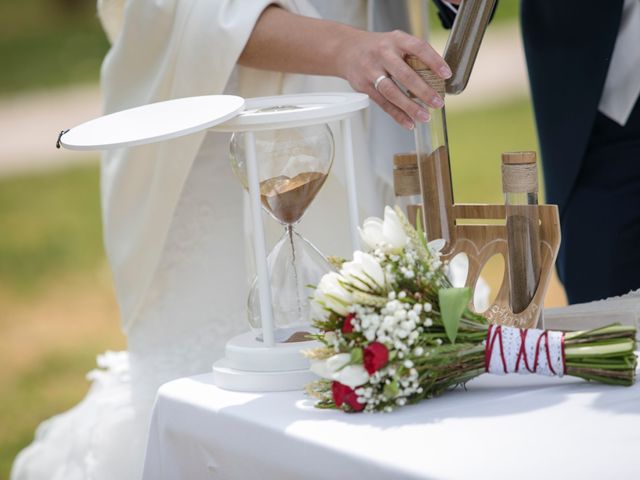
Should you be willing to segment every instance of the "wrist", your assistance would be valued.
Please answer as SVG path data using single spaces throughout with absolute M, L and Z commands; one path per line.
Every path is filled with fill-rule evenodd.
M 335 34 L 331 37 L 328 47 L 328 56 L 332 64 L 332 75 L 348 80 L 348 74 L 350 66 L 354 64 L 354 56 L 357 55 L 357 45 L 361 45 L 361 38 L 368 32 L 346 25 L 340 24 L 341 26 Z

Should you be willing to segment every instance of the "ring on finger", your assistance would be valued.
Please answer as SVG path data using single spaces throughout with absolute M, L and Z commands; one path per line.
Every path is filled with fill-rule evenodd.
M 380 83 L 385 79 L 390 79 L 390 77 L 388 75 L 384 74 L 376 78 L 376 79 L 373 83 L 373 85 L 376 91 L 380 91 L 378 89 Z

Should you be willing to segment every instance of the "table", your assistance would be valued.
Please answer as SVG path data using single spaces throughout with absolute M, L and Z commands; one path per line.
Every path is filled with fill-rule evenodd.
M 566 377 L 562 379 L 530 376 L 483 376 L 469 383 L 466 390 L 459 388 L 437 398 L 387 414 L 353 414 L 315 409 L 302 392 L 266 393 L 241 393 L 222 390 L 213 385 L 211 373 L 172 381 L 160 388 L 153 412 L 144 470 L 144 480 L 185 479 L 279 479 L 485 479 L 640 479 L 640 385 L 621 387 L 598 385 Z

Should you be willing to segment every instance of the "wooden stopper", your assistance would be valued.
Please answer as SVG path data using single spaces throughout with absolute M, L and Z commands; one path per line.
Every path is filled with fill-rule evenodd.
M 394 167 L 394 188 L 396 196 L 401 196 L 420 195 L 420 188 L 417 161 L 417 157 L 415 153 L 402 153 L 400 154 L 395 154 L 393 159 Z
M 502 154 L 502 184 L 504 193 L 537 193 L 538 189 L 538 178 L 535 152 L 507 152 Z
M 506 165 L 527 164 L 536 163 L 536 153 L 532 151 L 524 151 L 522 152 L 506 152 L 502 154 L 502 163 Z
M 399 169 L 406 168 L 413 169 L 417 169 L 417 157 L 416 153 L 399 153 L 394 155 L 393 160 L 394 168 Z
M 411 55 L 405 57 L 406 63 L 420 75 L 424 81 L 434 89 L 442 99 L 445 95 L 445 80 L 441 78 L 436 74 L 426 65 L 416 57 Z

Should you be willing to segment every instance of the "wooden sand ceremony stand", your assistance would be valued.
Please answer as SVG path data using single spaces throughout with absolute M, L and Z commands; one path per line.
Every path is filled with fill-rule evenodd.
M 505 196 L 534 194 L 536 204 L 521 205 L 459 204 L 454 203 L 444 109 L 432 111 L 431 129 L 440 129 L 440 134 L 431 132 L 431 142 L 421 137 L 420 128 L 416 125 L 416 153 L 394 155 L 394 187 L 397 196 L 417 199 L 420 203 L 407 205 L 407 217 L 414 223 L 419 213 L 429 240 L 441 238 L 446 242 L 441 254 L 444 262 L 464 253 L 468 259 L 468 271 L 465 285 L 474 290 L 484 266 L 496 254 L 503 257 L 506 270 L 495 300 L 483 314 L 492 322 L 523 328 L 534 328 L 538 323 L 560 243 L 559 209 L 554 205 L 537 205 L 537 172 L 534 152 L 505 153 L 502 158 L 503 188 Z M 493 7 L 494 1 L 476 0 L 465 0 L 462 4 L 451 33 L 444 56 L 454 73 L 446 84 L 414 57 L 407 58 L 407 63 L 444 98 L 444 93 L 460 93 L 465 87 Z M 529 258 L 528 275 L 514 267 L 518 257 Z M 472 299 L 469 308 L 475 311 Z

